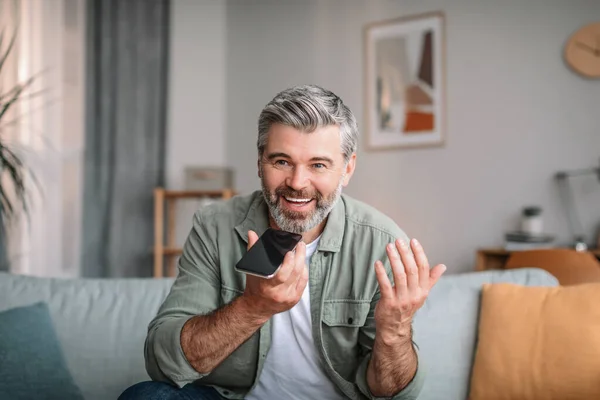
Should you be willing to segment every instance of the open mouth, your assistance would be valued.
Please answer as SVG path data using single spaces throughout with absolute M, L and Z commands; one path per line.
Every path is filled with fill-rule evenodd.
M 302 210 L 300 209 L 306 208 L 309 204 L 313 202 L 314 199 L 294 198 L 290 197 L 282 196 L 282 200 L 283 199 L 285 204 L 288 208 Z

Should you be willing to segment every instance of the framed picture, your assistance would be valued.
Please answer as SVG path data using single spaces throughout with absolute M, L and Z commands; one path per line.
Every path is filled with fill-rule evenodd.
M 445 18 L 443 12 L 433 12 L 374 23 L 366 26 L 364 33 L 365 47 L 366 134 L 367 148 L 371 150 L 431 146 L 441 146 L 445 142 Z

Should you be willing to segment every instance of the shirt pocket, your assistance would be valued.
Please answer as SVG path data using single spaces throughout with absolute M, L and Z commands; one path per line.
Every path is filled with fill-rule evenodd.
M 361 327 L 365 324 L 370 308 L 370 302 L 357 300 L 327 300 L 324 305 L 323 314 L 323 322 L 330 327 Z
M 359 349 L 358 338 L 360 329 L 365 325 L 370 309 L 370 302 L 357 300 L 327 300 L 324 304 L 322 322 L 323 341 L 322 341 L 325 352 L 335 370 L 346 379 L 351 381 L 353 372 L 357 366 L 359 361 Z

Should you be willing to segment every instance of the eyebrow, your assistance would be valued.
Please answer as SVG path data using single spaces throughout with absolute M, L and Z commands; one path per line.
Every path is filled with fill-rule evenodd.
M 277 152 L 275 153 L 271 153 L 267 155 L 267 160 L 271 161 L 272 160 L 276 158 L 282 158 L 291 159 L 291 158 L 288 154 L 281 152 Z M 325 162 L 334 165 L 334 161 L 330 158 L 325 156 L 316 156 L 318 157 L 313 157 L 309 160 L 312 162 Z

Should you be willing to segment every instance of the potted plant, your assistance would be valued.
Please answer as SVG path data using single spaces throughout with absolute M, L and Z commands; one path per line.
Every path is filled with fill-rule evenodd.
M 35 178 L 7 137 L 6 130 L 7 126 L 16 122 L 14 118 L 9 121 L 9 111 L 13 109 L 17 103 L 21 99 L 34 79 L 30 78 L 26 82 L 17 84 L 8 88 L 0 87 L 0 270 L 8 270 L 8 260 L 6 248 L 6 243 L 8 228 L 11 222 L 22 212 L 24 216 L 28 216 L 29 205 L 27 176 L 31 177 L 31 182 L 35 183 Z M 6 65 L 6 61 L 14 48 L 16 37 L 16 31 L 5 44 L 4 31 L 0 31 L 0 75 Z

